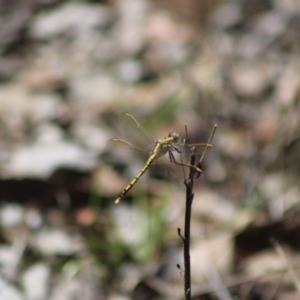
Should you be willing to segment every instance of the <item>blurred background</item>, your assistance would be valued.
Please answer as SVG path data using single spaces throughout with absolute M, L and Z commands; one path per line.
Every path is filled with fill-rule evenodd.
M 114 200 L 145 163 L 145 158 L 116 152 L 107 142 L 112 137 L 131 138 L 136 134 L 122 126 L 119 115 L 128 111 L 157 139 L 165 136 L 171 131 L 183 132 L 186 124 L 192 142 L 206 143 L 215 124 L 219 125 L 212 144 L 204 160 L 205 171 L 196 184 L 193 206 L 191 255 L 192 265 L 192 299 L 299 299 L 300 229 L 299 221 L 300 86 L 300 8 L 298 0 L 122 0 L 77 1 L 56 0 L 0 0 L 0 7 L 0 200 L 0 299 L 56 300 L 93 299 L 123 300 L 130 299 L 183 299 L 183 270 L 176 268 L 177 263 L 183 268 L 181 239 L 177 236 L 177 228 L 183 229 L 185 191 L 182 177 L 162 176 L 148 171 L 120 204 L 115 205 Z

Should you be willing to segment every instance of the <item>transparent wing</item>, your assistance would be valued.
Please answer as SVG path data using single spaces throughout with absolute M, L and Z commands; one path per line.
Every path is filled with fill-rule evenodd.
M 117 138 L 112 138 L 114 139 L 110 139 L 107 143 L 107 148 L 117 156 L 113 156 L 113 160 L 118 160 L 121 158 L 125 161 L 131 162 L 138 161 L 146 161 L 150 154 L 149 150 L 147 149 L 142 148 L 130 142 Z
M 116 126 L 119 127 L 120 138 L 114 138 L 108 141 L 107 145 L 109 150 L 111 150 L 124 159 L 126 159 L 131 162 L 137 160 L 142 159 L 142 161 L 146 161 L 154 147 L 156 142 L 151 135 L 132 115 L 128 113 L 122 113 L 116 120 Z
M 155 140 L 152 136 L 132 115 L 128 113 L 125 113 L 121 115 L 119 119 L 119 123 L 121 127 L 121 131 L 122 137 L 126 141 L 134 145 L 138 148 L 146 150 L 151 151 L 155 144 Z
M 196 155 L 195 160 L 194 170 L 199 173 L 201 173 L 202 172 L 201 163 L 203 156 L 206 152 L 208 147 L 210 147 L 213 145 L 206 143 L 194 143 L 188 144 L 184 143 L 175 148 L 177 149 L 171 153 L 173 154 L 173 155 L 176 162 L 172 163 L 172 168 L 171 173 L 176 175 L 175 177 L 178 177 L 178 175 L 183 174 L 185 178 L 188 174 L 189 174 L 191 165 L 190 166 L 191 160 L 191 154 Z M 174 177 L 175 176 L 173 174 L 172 177 Z
M 180 179 L 182 182 L 182 179 L 186 177 L 189 171 L 190 156 L 188 155 L 185 156 L 181 154 L 183 153 L 179 153 L 176 151 L 172 151 L 172 154 L 175 160 L 174 162 L 171 158 L 171 161 L 170 158 L 169 153 L 167 153 L 163 156 L 158 158 L 150 169 L 151 169 L 151 173 L 161 177 L 167 178 Z
M 201 170 L 201 167 L 198 166 L 198 163 L 201 158 L 203 153 L 205 153 L 207 145 L 205 144 L 198 144 L 194 144 L 184 145 L 184 147 L 176 147 L 171 148 L 170 153 L 168 152 L 163 155 L 158 157 L 150 168 L 151 172 L 162 177 L 169 178 L 176 178 L 181 180 L 186 177 L 189 173 L 190 165 L 191 151 L 192 147 L 195 147 L 196 157 L 196 163 L 195 170 Z
M 149 153 L 149 151 L 140 147 L 137 146 L 129 142 L 122 139 L 116 138 L 112 138 L 114 139 L 110 139 L 108 142 L 109 147 L 113 148 L 111 149 L 117 149 L 115 150 L 121 149 L 119 150 L 139 151 L 147 153 Z
M 123 113 L 124 117 L 127 121 L 126 122 L 137 128 L 139 131 L 151 141 L 153 142 L 154 140 L 151 134 L 140 124 L 138 122 L 132 115 L 128 113 Z
M 108 148 L 117 153 L 125 157 L 131 157 L 135 159 L 143 157 L 145 161 L 148 159 L 152 152 L 155 145 L 155 143 L 153 146 L 150 151 L 147 149 L 142 148 L 130 142 L 117 138 L 113 138 L 108 141 Z M 155 159 L 154 163 L 170 163 L 170 161 L 169 157 L 167 153 L 166 154 L 162 153 L 164 154 L 158 154 L 157 158 Z
M 190 143 L 184 143 L 186 142 L 185 138 L 183 141 L 183 145 L 182 146 L 187 149 L 188 149 L 189 155 L 191 154 L 191 149 L 193 149 L 193 153 L 197 154 L 196 155 L 196 164 L 200 166 L 201 166 L 203 158 L 204 158 L 208 148 L 213 146 L 211 143 L 214 136 L 215 132 L 217 128 L 217 124 L 215 124 L 212 131 L 207 143 L 194 143 L 188 144 Z M 199 148 L 204 147 L 202 146 L 206 146 L 200 151 L 199 152 Z M 184 150 L 182 150 L 182 152 L 187 152 Z
M 182 159 L 186 162 L 190 160 L 191 150 L 193 147 L 194 149 L 194 153 L 196 154 L 196 158 L 199 160 L 203 153 L 206 152 L 207 148 L 213 146 L 212 144 L 204 143 L 192 143 L 190 144 L 181 144 L 179 148 L 181 153 L 182 153 Z

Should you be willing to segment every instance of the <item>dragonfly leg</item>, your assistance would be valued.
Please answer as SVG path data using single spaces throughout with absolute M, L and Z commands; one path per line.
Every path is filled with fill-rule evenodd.
M 182 153 L 178 148 L 174 147 L 173 146 L 171 150 L 173 151 L 174 150 L 178 153 Z
M 202 173 L 203 169 L 201 168 L 201 164 L 199 164 L 196 166 L 186 163 L 177 162 L 171 149 L 169 152 L 168 150 L 170 162 L 180 166 L 184 166 L 191 167 L 195 169 L 197 173 Z M 175 149 L 178 153 L 182 153 L 177 148 L 173 147 L 172 149 Z

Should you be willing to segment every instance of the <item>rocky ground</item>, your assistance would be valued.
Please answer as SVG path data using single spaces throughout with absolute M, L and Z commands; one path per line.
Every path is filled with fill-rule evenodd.
M 145 158 L 114 149 L 107 141 L 117 136 L 141 142 L 135 134 L 136 128 L 125 128 L 121 114 L 128 111 L 156 137 L 166 136 L 171 130 L 183 132 L 186 124 L 191 142 L 206 143 L 215 123 L 218 128 L 204 162 L 205 171 L 196 185 L 193 205 L 191 257 L 192 261 L 193 299 L 299 299 L 299 217 L 300 85 L 300 6 L 298 0 L 202 0 L 119 0 L 85 1 L 43 0 L 0 0 L 0 155 L 1 167 L 0 190 L 0 299 L 55 300 L 83 299 L 87 300 L 102 299 L 183 299 L 183 278 L 177 264 L 183 267 L 181 241 L 177 234 L 177 227 L 183 228 L 185 190 L 180 176 L 167 176 L 166 180 L 155 172 L 147 172 L 126 198 L 117 206 L 113 202 L 124 187 L 143 165 Z M 158 164 L 157 171 L 166 170 Z

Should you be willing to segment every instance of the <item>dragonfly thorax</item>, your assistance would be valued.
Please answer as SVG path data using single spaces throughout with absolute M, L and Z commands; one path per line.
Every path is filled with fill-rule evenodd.
M 153 150 L 151 151 L 151 155 L 157 155 L 157 157 L 161 156 L 165 154 L 174 148 L 179 142 L 179 134 L 175 132 L 170 132 L 168 136 L 164 138 L 157 141 Z

